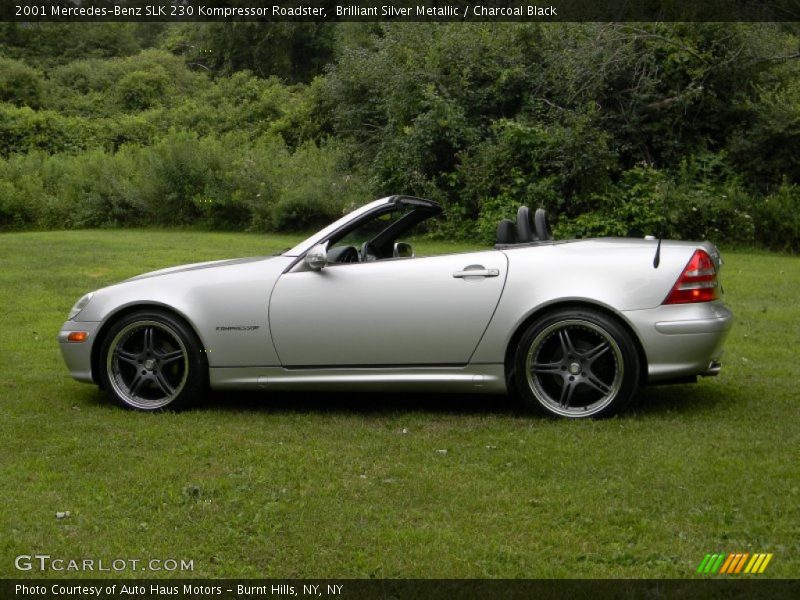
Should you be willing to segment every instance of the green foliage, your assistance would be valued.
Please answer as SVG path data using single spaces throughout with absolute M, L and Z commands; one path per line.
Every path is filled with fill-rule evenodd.
M 11 22 L 0 23 L 0 45 L 7 55 L 41 67 L 50 67 L 56 65 L 89 58 L 107 58 L 131 55 L 153 43 L 153 33 L 158 32 L 164 27 L 159 24 L 111 23 L 89 23 L 78 25 L 74 23 L 51 23 L 29 22 L 23 24 Z
M 732 136 L 730 150 L 733 161 L 737 168 L 764 189 L 769 189 L 780 185 L 785 179 L 795 184 L 800 183 L 800 78 L 795 74 L 785 87 L 775 86 L 770 89 L 761 89 L 757 100 L 752 101 L 748 106 L 751 117 Z
M 465 156 L 458 170 L 464 181 L 462 202 L 469 201 L 472 206 L 478 206 L 481 220 L 494 219 L 494 211 L 486 211 L 487 206 L 505 205 L 511 215 L 520 204 L 545 208 L 551 213 L 566 217 L 578 215 L 592 208 L 593 204 L 584 200 L 593 192 L 604 189 L 610 182 L 609 171 L 615 164 L 615 156 L 610 146 L 607 134 L 591 126 L 591 119 L 586 116 L 571 115 L 564 123 L 524 123 L 520 120 L 498 120 L 493 126 L 492 137 L 475 147 L 471 154 Z
M 43 78 L 40 72 L 20 61 L 6 58 L 0 56 L 0 101 L 7 102 L 20 106 L 27 106 L 35 109 L 40 106 L 43 86 Z
M 752 212 L 756 238 L 765 247 L 783 251 L 800 252 L 800 186 L 784 182 L 774 193 L 752 203 L 751 208 Z
M 796 30 L 776 24 L 515 24 L 351 23 L 338 25 L 305 23 L 155 24 L 0 24 L 0 189 L 0 228 L 67 227 L 157 224 L 271 231 L 311 229 L 338 216 L 344 207 L 394 192 L 425 196 L 444 203 L 448 219 L 434 234 L 490 242 L 500 218 L 513 218 L 520 203 L 549 210 L 559 236 L 659 235 L 797 250 L 796 201 L 800 175 L 800 73 Z
M 382 191 L 398 190 L 450 201 L 465 208 L 468 215 L 474 212 L 458 200 L 459 179 L 454 177 L 462 154 L 483 137 L 494 119 L 517 110 L 523 101 L 524 91 L 537 77 L 534 66 L 540 54 L 536 45 L 537 28 L 495 27 L 485 24 L 471 24 L 455 28 L 429 24 L 414 24 L 414 28 L 385 25 L 370 49 L 361 44 L 346 47 L 325 82 L 326 99 L 322 103 L 335 133 L 354 140 L 358 161 L 368 165 Z
M 19 108 L 9 104 L 0 103 L 0 157 L 7 157 L 12 154 L 41 150 L 47 152 L 75 152 L 83 150 L 95 143 L 95 127 L 84 119 L 64 116 L 59 113 L 51 111 L 35 111 L 26 106 Z
M 368 188 L 361 179 L 343 170 L 338 146 L 332 145 L 318 147 L 312 143 L 306 143 L 287 159 L 282 167 L 283 177 L 281 184 L 280 196 L 274 206 L 272 221 L 274 228 L 279 231 L 299 231 L 318 228 L 342 216 L 346 208 L 350 209 L 363 203 L 364 199 L 368 197 Z
M 165 45 L 170 51 L 183 56 L 191 66 L 224 75 L 241 70 L 253 72 L 262 77 L 276 76 L 290 83 L 307 82 L 320 73 L 333 56 L 334 48 L 334 27 L 327 23 L 290 23 L 237 22 L 224 24 L 212 23 L 208 24 L 188 23 L 174 27 L 167 33 Z
M 15 156 L 0 162 L 0 230 L 17 229 L 34 226 L 46 228 L 163 225 L 197 225 L 209 228 L 269 231 L 282 230 L 305 230 L 319 226 L 341 215 L 343 207 L 361 203 L 368 194 L 363 179 L 342 169 L 340 150 L 334 144 L 320 147 L 308 142 L 292 154 L 279 136 L 268 134 L 250 142 L 241 132 L 203 138 L 192 132 L 172 130 L 152 146 L 125 145 L 113 153 L 98 149 L 75 155 L 62 153 L 50 155 L 38 152 Z
M 652 235 L 676 239 L 711 240 L 717 242 L 751 244 L 756 240 L 752 214 L 748 208 L 755 200 L 732 175 L 718 175 L 714 178 L 704 177 L 715 165 L 724 169 L 724 165 L 717 155 L 705 155 L 701 166 L 684 162 L 679 173 L 673 174 L 648 167 L 637 167 L 625 172 L 617 183 L 594 198 L 596 209 L 582 214 L 571 220 L 561 221 L 555 231 L 562 237 L 632 236 Z
M 763 190 L 787 177 L 792 184 L 797 175 L 798 67 L 788 59 L 796 55 L 797 37 L 788 30 L 766 24 L 687 24 L 602 24 L 494 26 L 482 23 L 455 27 L 386 25 L 371 40 L 348 44 L 326 80 L 327 102 L 320 103 L 338 137 L 352 140 L 355 160 L 374 176 L 378 190 L 406 190 L 444 200 L 452 217 L 441 233 L 490 239 L 499 218 L 513 216 L 518 205 L 544 206 L 557 217 L 561 235 L 639 235 L 649 233 L 741 243 L 761 242 L 752 222 L 759 217 L 750 207 L 761 202 Z M 692 172 L 693 164 L 711 160 L 718 168 L 713 172 Z
M 129 110 L 144 110 L 155 106 L 161 103 L 169 92 L 170 80 L 164 68 L 156 68 L 149 71 L 135 71 L 124 76 L 118 83 L 116 87 L 116 92 L 123 107 Z

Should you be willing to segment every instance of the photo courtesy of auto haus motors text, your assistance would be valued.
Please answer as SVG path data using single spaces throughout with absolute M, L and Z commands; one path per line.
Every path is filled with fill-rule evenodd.
M 154 583 L 142 584 L 132 581 L 128 581 L 107 585 L 53 584 L 39 585 L 15 584 L 15 594 L 21 597 L 101 598 L 178 597 L 216 597 L 232 593 L 236 598 L 249 597 L 314 597 L 318 598 L 341 597 L 345 584 L 305 584 L 297 585 L 276 583 L 268 585 L 238 584 L 233 586 L 184 583 L 179 585 L 167 583 Z

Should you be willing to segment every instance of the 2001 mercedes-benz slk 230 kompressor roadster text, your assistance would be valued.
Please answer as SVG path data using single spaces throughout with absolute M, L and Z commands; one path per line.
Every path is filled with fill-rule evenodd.
M 209 387 L 215 389 L 448 391 L 501 393 L 516 390 L 530 406 L 563 417 L 609 416 L 624 407 L 641 384 L 694 381 L 698 375 L 716 375 L 732 316 L 720 299 L 720 256 L 713 244 L 646 239 L 553 240 L 544 211 L 520 207 L 516 221 L 502 220 L 494 249 L 425 257 L 416 255 L 406 239 L 442 210 L 436 202 L 396 195 L 368 203 L 278 256 L 205 262 L 159 270 L 89 293 L 76 303 L 59 335 L 61 351 L 74 378 L 103 386 L 120 405 L 145 410 L 185 408 Z

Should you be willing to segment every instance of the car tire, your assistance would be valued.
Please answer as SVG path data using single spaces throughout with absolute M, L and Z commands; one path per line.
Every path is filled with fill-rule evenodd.
M 204 395 L 207 388 L 208 369 L 206 358 L 199 340 L 193 330 L 181 319 L 166 311 L 154 310 L 143 310 L 126 315 L 113 324 L 105 336 L 101 347 L 99 365 L 102 383 L 116 403 L 125 408 L 147 411 L 174 410 L 184 409 L 199 401 Z
M 514 377 L 517 389 L 528 406 L 550 415 L 570 418 L 607 417 L 617 413 L 629 403 L 635 392 L 639 381 L 640 362 L 636 347 L 630 334 L 618 321 L 600 311 L 584 308 L 557 309 L 535 321 L 521 336 L 514 355 Z

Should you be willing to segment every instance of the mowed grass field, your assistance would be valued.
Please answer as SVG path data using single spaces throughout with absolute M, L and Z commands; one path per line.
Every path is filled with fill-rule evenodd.
M 800 568 L 800 263 L 796 257 L 727 251 L 723 277 L 727 302 L 737 315 L 720 376 L 692 385 L 643 389 L 634 408 L 614 420 L 577 422 L 529 416 L 510 398 L 490 396 L 275 394 L 215 395 L 199 409 L 179 414 L 142 414 L 119 409 L 94 387 L 70 380 L 54 338 L 71 305 L 83 293 L 142 272 L 179 263 L 272 253 L 297 241 L 292 237 L 165 231 L 75 231 L 0 235 L 0 533 L 0 577 L 59 575 L 16 571 L 13 558 L 22 554 L 45 554 L 62 559 L 193 559 L 193 572 L 120 572 L 121 576 L 398 578 L 403 577 L 691 577 L 707 552 L 770 552 L 775 554 L 763 577 L 798 577 Z M 417 252 L 441 252 L 465 247 L 430 243 Z M 70 511 L 68 518 L 56 519 L 56 511 Z

